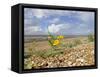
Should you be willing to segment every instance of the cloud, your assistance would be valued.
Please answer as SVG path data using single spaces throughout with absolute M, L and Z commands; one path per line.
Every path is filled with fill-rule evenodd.
M 84 23 L 88 23 L 89 21 L 94 19 L 94 12 L 77 12 L 78 14 L 76 17 L 83 21 Z
M 37 35 L 37 33 L 42 31 L 43 30 L 39 27 L 41 26 L 31 26 L 24 28 L 25 35 L 34 35 L 35 32 Z
M 67 31 L 68 34 L 77 35 L 85 35 L 89 34 L 94 33 L 94 29 L 93 28 L 89 28 L 89 25 L 84 23 L 80 23 L 80 25 L 79 23 L 77 27 L 77 25 L 72 25 L 70 29 L 70 30 Z
M 48 21 L 51 23 L 58 23 L 60 19 L 59 18 L 55 18 L 51 20 Z
M 30 8 L 24 8 L 24 17 L 25 19 L 29 19 L 33 18 L 33 16 L 32 9 Z
M 48 14 L 48 10 L 38 9 L 26 8 L 24 10 L 24 17 L 28 19 L 30 19 L 34 17 L 38 18 L 39 19 L 40 19 L 47 16 Z
M 34 16 L 40 19 L 41 18 L 45 17 L 45 12 L 43 10 L 39 9 L 33 9 L 32 11 Z
M 50 10 L 46 9 L 30 9 L 30 10 L 33 14 L 33 15 L 39 19 L 43 18 L 47 18 L 48 17 L 57 15 L 60 16 L 65 15 L 69 15 L 70 13 L 70 11 L 66 11 L 58 10 L 52 10 L 48 9 Z
M 48 9 L 50 10 L 46 9 L 37 9 L 25 8 L 24 12 L 25 10 L 25 17 L 29 16 L 28 17 L 28 18 L 32 18 L 34 16 L 39 19 L 42 18 L 53 16 L 56 16 L 54 15 L 59 16 L 66 16 L 79 18 L 84 21 L 86 21 L 90 19 L 92 15 L 93 16 L 94 16 L 94 12 L 90 12 L 80 11 L 71 11 L 65 10 L 67 11 L 63 10 L 54 10 Z
M 70 28 L 71 27 L 67 24 L 59 24 L 55 25 L 57 24 L 52 24 L 48 26 L 49 31 L 52 33 L 56 34 L 63 33 L 62 30 L 66 30 Z

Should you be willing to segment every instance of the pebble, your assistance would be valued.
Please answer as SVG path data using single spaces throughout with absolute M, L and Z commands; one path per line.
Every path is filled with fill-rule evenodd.
M 92 65 L 94 64 L 94 57 L 93 53 L 94 55 L 94 50 L 92 49 L 95 49 L 91 46 L 92 47 L 88 47 L 91 45 L 85 45 L 85 44 L 82 46 L 80 46 L 76 48 L 72 48 L 67 50 L 68 49 L 64 50 L 67 51 L 65 53 L 58 56 L 59 55 L 56 55 L 53 57 L 42 58 L 37 56 L 32 55 L 34 56 L 27 59 L 24 59 L 24 63 L 27 64 L 28 64 L 29 61 L 32 61 L 32 64 L 35 64 L 34 68 L 44 68 L 48 67 L 46 68 L 58 67 L 62 67 L 77 66 Z M 31 67 L 28 66 L 30 70 Z

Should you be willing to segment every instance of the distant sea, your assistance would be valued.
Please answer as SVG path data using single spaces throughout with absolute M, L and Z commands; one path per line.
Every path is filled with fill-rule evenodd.
M 30 42 L 34 40 L 37 41 L 42 41 L 47 40 L 48 35 L 24 35 L 24 42 Z M 83 37 L 87 37 L 89 35 L 64 35 L 64 38 L 70 38 Z

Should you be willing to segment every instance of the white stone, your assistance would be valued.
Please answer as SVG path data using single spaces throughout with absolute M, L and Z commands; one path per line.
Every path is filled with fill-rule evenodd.
M 94 54 L 94 50 L 92 50 L 91 53 Z
M 81 59 L 76 59 L 76 61 L 84 62 L 84 59 L 80 58 Z
M 70 61 L 68 61 L 68 65 L 71 65 L 73 63 Z

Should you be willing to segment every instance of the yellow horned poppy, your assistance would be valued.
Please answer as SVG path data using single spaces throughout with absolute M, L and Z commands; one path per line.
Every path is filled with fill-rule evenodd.
M 53 45 L 57 45 L 61 42 L 59 40 L 54 40 Z
M 63 39 L 65 37 L 61 35 L 56 38 L 58 39 Z

